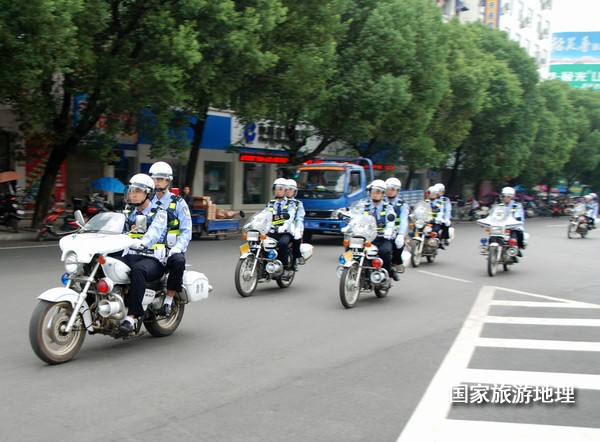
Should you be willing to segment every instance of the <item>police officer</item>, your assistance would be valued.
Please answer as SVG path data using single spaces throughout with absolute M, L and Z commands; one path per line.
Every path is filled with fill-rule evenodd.
M 393 244 L 392 263 L 395 267 L 396 272 L 400 273 L 404 273 L 404 267 L 402 261 L 402 252 L 404 248 L 405 240 L 405 236 L 408 226 L 408 206 L 400 196 L 401 182 L 398 178 L 392 177 L 386 180 L 386 200 L 393 208 L 396 214 L 395 229 L 395 236 Z
M 167 295 L 159 313 L 169 317 L 171 313 L 173 300 L 176 293 L 181 292 L 182 288 L 182 280 L 186 262 L 185 253 L 192 237 L 192 221 L 189 207 L 183 198 L 170 192 L 169 188 L 173 178 L 173 174 L 171 166 L 165 162 L 159 161 L 151 166 L 149 172 L 155 184 L 155 195 L 151 202 L 154 207 L 161 207 L 165 209 L 168 217 L 167 228 L 165 235 L 165 243 L 167 233 L 172 233 L 176 235 L 176 244 L 170 248 L 165 266 L 168 273 L 167 286 Z
M 379 255 L 383 261 L 383 267 L 395 281 L 399 280 L 399 276 L 393 271 L 391 267 L 393 246 L 392 241 L 395 231 L 396 223 L 396 215 L 393 207 L 385 201 L 386 183 L 382 180 L 376 179 L 369 186 L 369 199 L 364 208 L 364 212 L 375 217 L 377 224 L 378 237 L 372 243 L 378 247 Z
M 295 209 L 295 218 L 293 221 L 293 230 L 292 249 L 294 262 L 291 264 L 296 272 L 297 270 L 297 264 L 304 265 L 304 259 L 301 254 L 300 248 L 302 241 L 304 226 L 305 210 L 302 201 L 295 198 L 297 194 L 298 189 L 296 181 L 292 179 L 287 179 L 287 187 L 286 196 Z
M 514 200 L 515 194 L 515 189 L 511 187 L 504 187 L 501 191 L 501 202 L 497 205 L 501 206 L 505 206 L 509 208 L 514 218 L 522 223 L 519 228 L 511 230 L 510 236 L 516 239 L 519 249 L 517 257 L 521 257 L 522 255 L 521 249 L 525 249 L 524 238 L 524 229 L 525 213 L 522 204 Z
M 444 201 L 439 198 L 439 189 L 436 185 L 428 187 L 428 198 L 424 199 L 430 205 L 432 212 L 432 221 L 433 225 L 432 230 L 437 234 L 441 236 L 440 232 L 445 224 L 444 211 Z M 439 248 L 445 249 L 444 241 L 440 240 L 439 244 Z
M 286 277 L 290 264 L 288 260 L 287 248 L 292 240 L 293 226 L 296 214 L 295 205 L 291 203 L 286 196 L 288 185 L 286 178 L 277 178 L 273 183 L 272 187 L 275 198 L 271 200 L 267 203 L 266 207 L 273 215 L 272 225 L 269 231 L 268 236 L 277 240 L 278 256 L 285 270 L 282 276 Z
M 584 202 L 586 210 L 584 217 L 585 216 L 591 229 L 595 229 L 595 220 L 598 214 L 598 205 L 596 201 L 595 202 L 596 195 L 595 193 L 591 193 L 584 196 Z
M 129 293 L 127 298 L 128 304 L 128 315 L 119 327 L 119 333 L 124 336 L 134 332 L 137 319 L 144 315 L 142 302 L 148 282 L 159 279 L 164 273 L 164 265 L 156 256 L 157 246 L 165 246 L 159 242 L 163 239 L 167 224 L 167 212 L 161 208 L 157 209 L 153 207 L 150 200 L 154 189 L 154 181 L 147 174 L 136 174 L 130 179 L 125 196 L 126 207 L 123 212 L 131 225 L 136 224 L 136 216 L 141 215 L 146 216 L 147 229 L 146 233 L 136 233 L 130 232 L 130 236 L 134 238 L 133 242 L 124 252 L 123 256 L 117 258 L 125 263 L 131 268 Z
M 445 246 L 449 244 L 449 229 L 451 224 L 452 212 L 452 204 L 449 198 L 445 197 L 445 185 L 441 183 L 438 183 L 435 185 L 438 189 L 438 199 L 442 202 L 442 206 L 441 210 L 443 214 L 442 216 L 441 233 L 441 239 Z

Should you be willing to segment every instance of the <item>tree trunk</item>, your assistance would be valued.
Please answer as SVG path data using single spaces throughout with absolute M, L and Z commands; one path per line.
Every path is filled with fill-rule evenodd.
M 186 177 L 184 185 L 188 185 L 190 188 L 190 193 L 194 195 L 194 183 L 198 160 L 207 117 L 208 117 L 208 107 L 205 107 L 202 114 L 198 114 L 196 123 L 190 125 L 194 132 L 186 173 Z

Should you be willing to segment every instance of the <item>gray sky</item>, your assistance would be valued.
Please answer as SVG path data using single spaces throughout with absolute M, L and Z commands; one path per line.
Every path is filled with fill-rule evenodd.
M 553 0 L 552 23 L 552 32 L 586 32 L 595 31 L 600 32 L 600 0 Z

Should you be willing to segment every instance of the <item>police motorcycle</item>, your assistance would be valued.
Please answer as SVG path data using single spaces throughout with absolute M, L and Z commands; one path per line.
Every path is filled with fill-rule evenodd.
M 499 265 L 503 266 L 504 271 L 508 271 L 509 266 L 519 261 L 515 258 L 519 255 L 519 248 L 517 244 L 517 240 L 510 235 L 510 231 L 518 228 L 522 226 L 522 221 L 515 220 L 509 207 L 501 205 L 495 205 L 491 208 L 489 216 L 476 222 L 483 227 L 488 234 L 487 238 L 481 238 L 480 253 L 487 256 L 487 270 L 490 277 L 495 276 Z
M 267 235 L 271 226 L 273 217 L 272 212 L 265 208 L 252 216 L 242 228 L 242 238 L 247 241 L 240 247 L 240 256 L 237 263 L 235 273 L 235 284 L 237 292 L 243 297 L 251 296 L 259 283 L 268 282 L 274 280 L 280 288 L 287 288 L 291 286 L 296 272 L 292 269 L 286 270 L 278 257 L 277 240 Z M 312 257 L 313 246 L 309 244 L 302 244 L 300 250 L 305 262 Z M 283 253 L 288 253 L 288 262 L 292 262 L 291 244 Z M 290 215 L 283 214 L 284 219 Z
M 410 216 L 409 237 L 410 241 L 411 263 L 412 267 L 419 267 L 422 257 L 426 257 L 427 261 L 430 263 L 434 262 L 439 250 L 440 240 L 438 233 L 433 230 L 433 218 L 431 206 L 425 201 L 421 201 L 414 206 Z
M 588 220 L 585 215 L 587 210 L 585 204 L 581 203 L 577 203 L 572 209 L 568 227 L 568 238 L 573 239 L 576 235 L 580 235 L 581 238 L 585 238 L 589 232 L 590 228 L 588 225 Z
M 159 280 L 149 283 L 144 295 L 143 304 L 145 314 L 138 323 L 133 335 L 123 337 L 119 332 L 119 326 L 127 314 L 127 299 L 130 280 L 130 267 L 109 255 L 126 250 L 133 240 L 127 233 L 129 227 L 125 214 L 113 212 L 98 213 L 85 224 L 81 211 L 75 211 L 75 216 L 82 229 L 78 233 L 63 237 L 59 243 L 66 272 L 62 277 L 63 286 L 52 288 L 38 296 L 39 301 L 31 316 L 29 327 L 29 337 L 33 351 L 40 359 L 49 364 L 58 364 L 67 362 L 76 356 L 83 344 L 86 334 L 99 334 L 126 339 L 146 334 L 141 329 L 142 322 L 147 332 L 156 337 L 168 336 L 175 332 L 183 318 L 185 304 L 207 298 L 212 289 L 206 276 L 196 271 L 184 271 L 182 292 L 176 295 L 171 314 L 167 317 L 161 316 L 159 312 L 166 294 L 166 274 Z M 136 218 L 136 225 L 131 228 L 131 232 L 143 234 L 146 230 L 146 217 L 142 215 Z M 175 243 L 175 235 L 169 234 L 166 247 Z
M 337 269 L 337 274 L 340 279 L 339 288 L 340 299 L 343 306 L 348 309 L 354 307 L 357 303 L 361 292 L 373 291 L 378 298 L 386 297 L 392 285 L 390 276 L 383 266 L 383 261 L 378 255 L 378 247 L 371 242 L 377 238 L 377 222 L 373 216 L 365 213 L 363 204 L 357 203 L 344 215 L 350 218 L 348 225 L 342 229 L 345 233 L 344 246 L 348 249 L 339 257 L 339 265 Z

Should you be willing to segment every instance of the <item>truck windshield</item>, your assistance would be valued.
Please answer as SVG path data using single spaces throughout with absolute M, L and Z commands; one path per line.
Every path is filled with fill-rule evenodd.
M 324 194 L 319 197 L 331 198 L 339 198 L 345 190 L 346 180 L 345 170 L 322 170 L 316 169 L 314 170 L 299 170 L 295 178 L 297 182 L 299 191 L 299 197 L 303 194 Z

